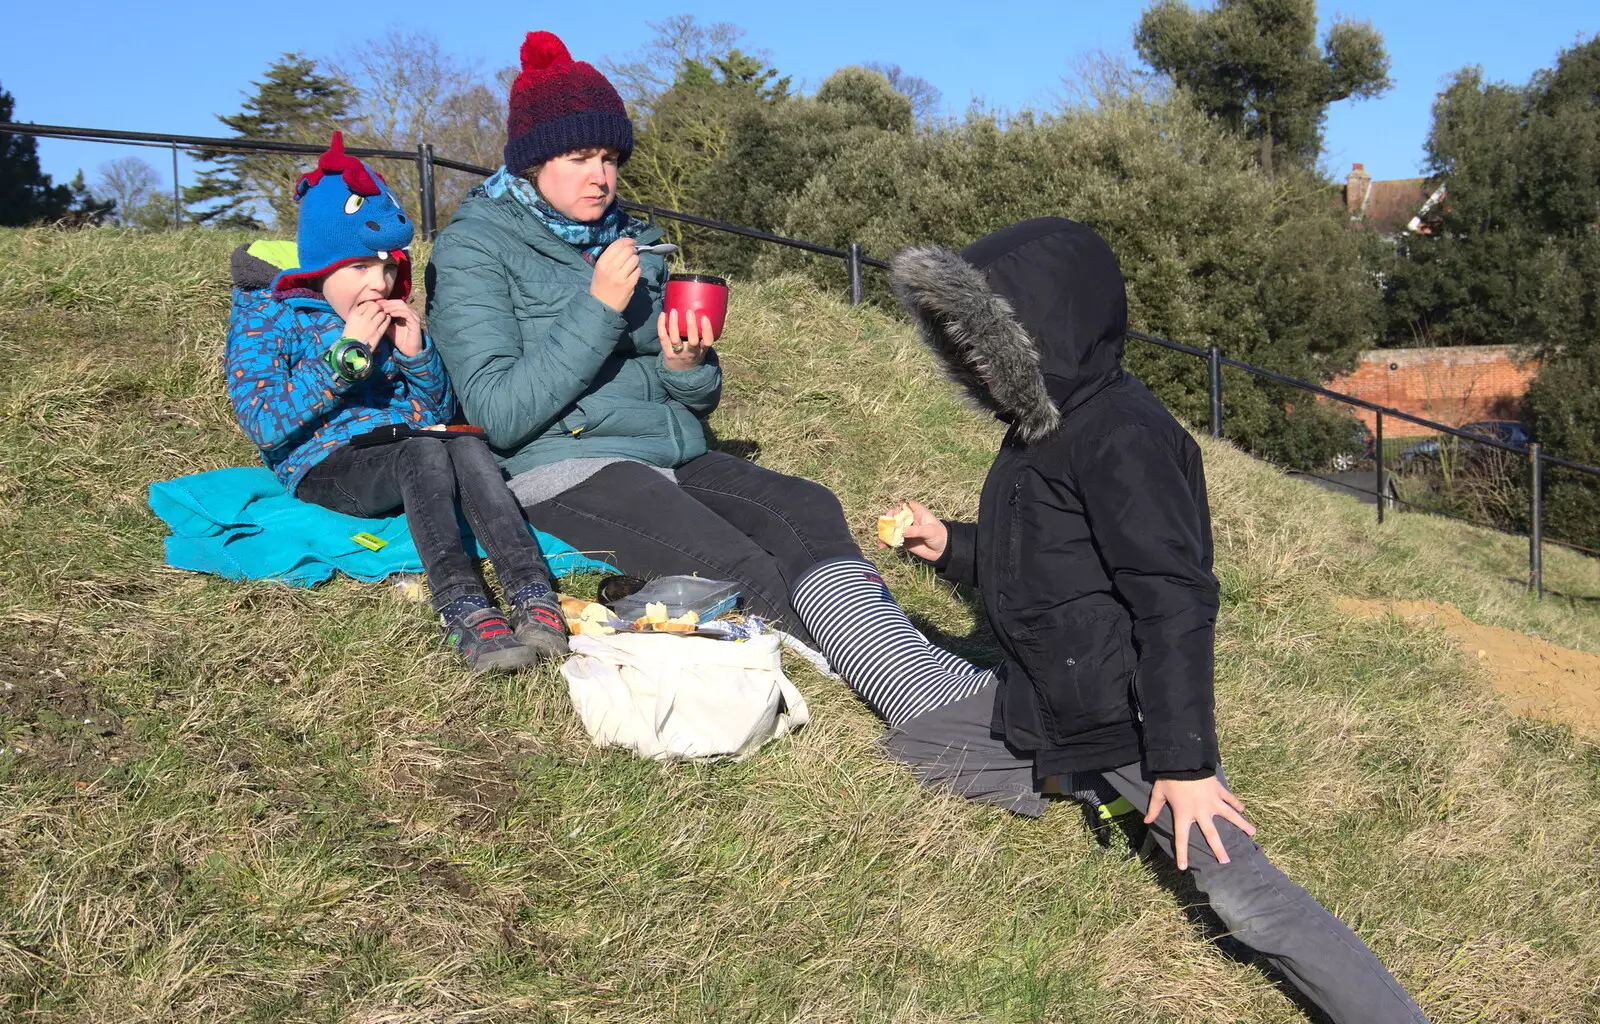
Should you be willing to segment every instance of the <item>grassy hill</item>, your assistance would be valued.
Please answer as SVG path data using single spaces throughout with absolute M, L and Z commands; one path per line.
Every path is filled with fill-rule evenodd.
M 925 792 L 873 750 L 878 724 L 843 688 L 795 664 L 815 724 L 742 764 L 659 764 L 590 748 L 555 672 L 473 679 L 442 648 L 429 613 L 388 585 L 243 586 L 166 569 L 144 489 L 154 479 L 254 461 L 220 386 L 230 236 L 0 231 L 0 960 L 0 1018 L 48 1022 L 225 1021 L 435 1022 L 540 1021 L 1300 1021 L 1303 1013 L 1258 968 L 1217 944 L 1184 879 L 1099 847 L 1070 804 L 1034 822 Z M 1411 514 L 1377 527 L 1370 513 L 1205 439 L 1224 601 L 1219 640 L 1219 723 L 1228 770 L 1275 860 L 1362 934 L 1436 1021 L 1592 1021 L 1600 1017 L 1600 750 L 1563 725 L 1513 717 L 1492 694 L 1484 669 L 1441 630 L 1341 613 L 1340 599 L 1428 599 L 1577 650 L 1600 651 L 1600 565 L 1553 549 L 1545 557 L 1553 599 L 1536 605 L 1522 591 L 1526 542 Z M 723 353 L 729 386 L 713 426 L 725 445 L 759 446 L 759 462 L 834 487 L 864 540 L 887 500 L 917 496 L 944 514 L 970 515 L 999 430 L 958 403 L 905 327 L 787 280 L 738 287 Z M 881 556 L 895 592 L 928 629 L 975 657 L 989 647 L 972 606 L 921 570 Z

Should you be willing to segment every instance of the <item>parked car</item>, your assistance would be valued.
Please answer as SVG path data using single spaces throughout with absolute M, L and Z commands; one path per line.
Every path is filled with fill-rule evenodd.
M 1418 460 L 1436 461 L 1440 458 L 1441 444 L 1447 442 L 1456 444 L 1456 453 L 1460 458 L 1500 450 L 1494 446 L 1445 435 L 1424 440 L 1403 450 L 1399 456 L 1400 465 L 1407 466 Z M 1524 450 L 1531 439 L 1531 435 L 1525 426 L 1519 422 L 1494 420 L 1469 423 L 1459 428 L 1466 432 L 1479 435 L 1511 446 L 1518 450 Z
M 1332 469 L 1336 472 L 1349 472 L 1357 469 L 1364 463 L 1374 462 L 1376 455 L 1375 445 L 1376 441 L 1374 434 L 1364 423 L 1359 423 L 1352 432 L 1346 449 L 1334 455 L 1331 461 Z

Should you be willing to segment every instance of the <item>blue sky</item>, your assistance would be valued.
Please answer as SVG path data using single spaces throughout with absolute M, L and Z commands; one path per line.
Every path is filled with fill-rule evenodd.
M 626 54 L 651 37 L 646 22 L 685 10 L 705 22 L 730 21 L 745 27 L 748 47 L 768 50 L 775 65 L 811 87 L 840 65 L 871 60 L 897 63 L 941 88 L 948 110 L 959 113 L 973 99 L 993 107 L 1049 106 L 1084 55 L 1100 51 L 1133 59 L 1130 36 L 1144 3 L 1137 0 L 1060 0 L 995 7 L 938 0 L 869 3 L 828 0 L 775 4 L 707 0 L 667 6 L 622 0 L 605 9 L 590 5 L 497 4 L 445 5 L 396 0 L 380 5 L 329 4 L 318 17 L 294 17 L 312 3 L 273 6 L 202 3 L 136 4 L 91 0 L 73 7 L 73 21 L 92 30 L 63 33 L 59 9 L 50 4 L 16 4 L 0 42 L 0 84 L 17 98 L 19 119 L 35 122 L 193 134 L 226 134 L 212 115 L 237 111 L 242 91 L 280 51 L 298 49 L 317 57 L 335 54 L 393 28 L 431 30 L 446 49 L 492 69 L 512 63 L 524 31 L 543 27 L 561 34 L 579 60 Z M 1335 105 L 1329 116 L 1325 164 L 1340 177 L 1357 160 L 1379 179 L 1419 174 L 1433 98 L 1452 70 L 1478 63 L 1490 78 L 1521 83 L 1567 46 L 1600 30 L 1600 5 L 1591 0 L 1529 0 L 1518 5 L 1475 0 L 1349 0 L 1318 5 L 1325 26 L 1335 15 L 1369 20 L 1386 37 L 1396 87 L 1379 100 Z M 164 152 L 43 139 L 40 151 L 45 170 L 59 181 L 121 155 L 140 154 L 170 177 L 170 158 Z M 377 6 L 383 21 L 345 14 Z

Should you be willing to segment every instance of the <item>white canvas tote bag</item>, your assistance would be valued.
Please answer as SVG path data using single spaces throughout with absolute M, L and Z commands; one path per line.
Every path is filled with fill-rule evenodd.
M 810 721 L 805 699 L 781 671 L 778 634 L 768 633 L 740 643 L 700 637 L 619 633 L 607 636 L 577 636 L 570 639 L 571 656 L 562 666 L 573 704 L 596 746 L 625 746 L 650 759 L 728 757 L 741 758 Z

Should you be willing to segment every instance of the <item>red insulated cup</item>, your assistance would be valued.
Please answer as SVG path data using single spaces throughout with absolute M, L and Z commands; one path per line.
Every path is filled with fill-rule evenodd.
M 670 315 L 675 310 L 678 315 L 678 328 L 680 336 L 686 338 L 690 316 L 709 318 L 715 338 L 721 338 L 727 311 L 729 288 L 725 280 L 719 277 L 695 274 L 671 274 L 666 284 L 663 309 Z

